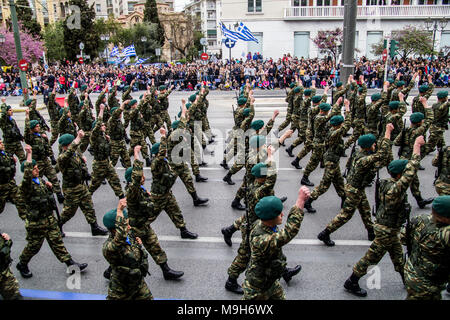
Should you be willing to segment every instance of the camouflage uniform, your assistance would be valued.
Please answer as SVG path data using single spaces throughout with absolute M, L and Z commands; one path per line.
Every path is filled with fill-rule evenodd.
M 22 199 L 20 199 L 18 192 L 18 188 L 14 179 L 16 171 L 16 165 L 12 155 L 5 151 L 0 151 L 0 212 L 1 214 L 4 210 L 7 199 L 11 201 L 15 204 L 18 211 L 20 218 L 25 219 L 26 209 Z
M 435 188 L 436 192 L 440 195 L 450 195 L 450 146 L 445 146 L 447 147 L 443 147 L 442 156 L 442 166 L 440 174 L 437 178 L 435 182 Z M 438 167 L 439 163 L 438 164 L 439 158 L 439 154 L 438 152 L 432 161 L 432 166 Z
M 428 86 L 428 90 L 425 92 L 414 97 L 412 103 L 412 113 L 419 112 L 423 113 L 425 116 L 425 109 L 423 105 L 419 100 L 421 96 L 423 96 L 428 100 L 431 96 L 434 89 L 434 85 L 431 83 L 429 83 Z
M 381 124 L 382 128 L 383 128 L 382 132 L 379 136 L 377 145 L 380 145 L 383 138 L 385 134 L 386 125 L 390 123 L 394 126 L 394 130 L 391 133 L 391 141 L 395 141 L 398 135 L 402 132 L 404 125 L 401 112 L 397 111 L 396 113 L 389 112 L 385 115 Z M 388 149 L 389 153 L 387 157 L 384 158 L 385 162 L 380 163 L 379 166 L 387 166 L 393 159 L 392 149 Z M 401 102 L 400 105 L 405 107 L 405 103 Z
M 383 92 L 381 93 L 382 97 L 378 100 L 369 104 L 366 109 L 366 118 L 365 134 L 372 134 L 377 138 L 379 138 L 379 128 L 381 128 L 381 106 L 386 103 L 386 101 L 387 93 Z
M 156 140 L 154 136 L 154 132 L 152 120 L 154 113 L 152 107 L 150 103 L 151 99 L 151 95 L 150 96 L 146 96 L 140 105 L 141 106 L 140 111 L 143 116 L 144 123 L 143 128 L 143 129 L 144 140 L 148 137 L 152 145 L 156 143 Z M 151 94 L 154 94 L 154 88 L 153 88 Z
M 399 272 L 403 279 L 403 269 L 404 263 L 403 256 L 403 252 L 399 237 L 400 229 L 409 216 L 411 208 L 408 201 L 406 192 L 418 169 L 420 161 L 420 155 L 414 154 L 404 170 L 399 180 L 393 178 L 381 180 L 379 201 L 380 205 L 376 213 L 376 221 L 374 225 L 375 238 L 367 252 L 353 267 L 353 272 L 356 276 L 361 277 L 365 275 L 369 266 L 378 264 L 378 263 L 388 251 L 394 266 L 395 271 Z
M 234 122 L 235 124 L 229 136 L 229 141 L 224 151 L 224 156 L 223 161 L 226 162 L 230 161 L 233 157 L 234 156 L 238 154 L 238 148 L 239 138 L 237 137 L 237 133 L 240 128 L 242 123 L 246 117 L 243 113 L 246 105 L 245 105 L 237 107 L 239 108 L 234 112 Z
M 52 134 L 50 142 L 50 147 L 54 144 L 57 139 L 59 134 L 58 131 L 59 112 L 61 108 L 56 102 L 56 94 L 52 92 L 49 96 L 49 98 L 47 106 L 48 113 L 50 118 L 51 130 L 51 134 Z
M 11 239 L 7 241 L 2 237 L 0 232 L 0 294 L 3 300 L 12 300 L 23 299 L 19 290 L 19 285 L 17 280 L 14 275 L 11 271 L 10 266 L 12 260 L 10 256 L 11 248 L 13 243 Z
M 450 226 L 439 222 L 435 222 L 431 214 L 429 215 L 423 215 L 412 218 L 410 224 L 411 254 L 406 263 L 404 268 L 405 276 L 405 284 L 408 300 L 441 300 L 441 293 L 446 283 L 450 282 Z
M 134 108 L 136 109 L 132 109 L 129 113 L 130 129 L 130 147 L 128 152 L 129 156 L 133 155 L 134 149 L 135 146 L 139 145 L 142 147 L 141 152 L 145 159 L 149 159 L 149 154 L 147 144 L 144 137 L 143 133 L 144 127 L 144 121 L 138 107 Z M 124 127 L 125 129 L 127 125 L 125 123 Z
M 117 197 L 122 198 L 124 194 L 117 174 L 109 159 L 110 151 L 109 139 L 106 138 L 106 134 L 100 130 L 103 122 L 103 118 L 99 117 L 93 130 L 90 141 L 94 155 L 94 160 L 92 166 L 92 180 L 88 190 L 92 196 L 101 184 L 103 180 L 107 180 Z
M 133 235 L 140 238 L 144 246 L 150 254 L 155 262 L 159 265 L 163 264 L 167 262 L 167 255 L 161 247 L 159 243 L 157 235 L 151 227 L 149 219 L 154 215 L 154 207 L 149 194 L 141 184 L 141 178 L 143 174 L 143 162 L 135 159 L 131 177 L 132 181 L 128 184 L 126 192 L 128 212 L 129 222 Z
M 125 129 L 127 128 L 131 120 L 130 116 L 131 112 L 131 108 L 126 104 L 124 110 L 124 125 Z M 132 87 L 130 85 L 129 87 L 122 95 L 122 102 L 126 101 L 127 100 L 132 100 L 131 91 L 132 91 Z
M 117 98 L 116 97 L 117 91 L 117 87 L 118 86 L 114 85 L 109 93 L 107 103 L 107 104 L 111 110 L 112 109 L 115 107 L 120 108 L 120 104 Z M 99 109 L 98 108 L 97 114 L 99 113 Z
M 212 137 L 211 131 L 210 130 L 210 126 L 208 118 L 207 113 L 209 106 L 209 102 L 206 97 L 209 93 L 209 89 L 205 86 L 205 92 L 202 98 L 203 103 L 202 104 L 202 130 L 205 134 L 209 141 L 211 141 Z M 202 141 L 202 145 L 206 146 L 206 141 Z
M 292 108 L 291 121 L 291 125 L 290 129 L 294 131 L 294 133 L 296 129 L 300 135 L 299 127 L 299 123 L 301 119 L 300 111 L 303 107 L 304 102 L 303 99 L 303 94 L 304 88 L 299 86 L 300 90 L 298 93 L 294 93 L 292 100 Z
M 282 251 L 282 247 L 293 239 L 297 234 L 303 219 L 303 211 L 295 206 L 291 208 L 284 230 L 277 231 L 277 227 L 275 230 L 263 224 L 261 220 L 257 221 L 250 234 L 250 239 L 251 255 L 249 265 L 246 272 L 246 277 L 243 286 L 244 293 L 243 300 L 267 300 L 271 299 L 278 300 L 285 300 L 285 295 L 279 281 L 286 267 L 286 258 Z
M 434 114 L 434 119 L 431 125 L 430 129 L 430 133 L 428 141 L 425 145 L 425 149 L 424 156 L 434 151 L 436 146 L 441 145 L 445 145 L 444 132 L 448 129 L 448 125 L 449 117 L 448 119 L 449 111 L 450 101 L 447 100 L 446 102 L 439 102 L 435 103 L 432 107 Z
M 3 140 L 5 148 L 5 151 L 11 154 L 15 154 L 19 159 L 20 162 L 22 162 L 26 159 L 24 151 L 20 142 L 24 139 L 14 119 L 8 116 L 3 112 L 0 118 L 0 126 L 2 130 L 3 134 Z
M 294 89 L 290 90 L 285 99 L 285 100 L 288 104 L 286 118 L 284 122 L 278 127 L 278 131 L 280 132 L 286 128 L 291 123 L 293 107 Z
M 201 145 L 203 138 L 202 127 L 201 129 L 203 115 L 201 97 L 195 103 L 194 101 L 188 111 L 187 117 L 189 120 L 187 127 L 189 128 L 191 136 L 191 165 L 194 176 L 200 174 L 198 163 L 201 162 L 201 151 L 199 147 Z
M 162 122 L 162 126 L 165 123 L 167 127 L 168 131 L 169 135 L 170 134 L 172 130 L 171 125 L 172 124 L 168 110 L 169 104 L 168 97 L 172 91 L 173 90 L 169 89 L 164 93 L 160 93 L 157 98 L 158 109 L 159 111 Z
M 41 133 L 45 133 L 46 131 L 50 132 L 50 129 L 45 122 L 45 121 L 36 108 L 37 102 L 34 98 L 29 106 L 29 120 L 36 120 L 39 122 L 41 130 Z
M 67 111 L 64 111 L 58 122 L 58 128 L 60 136 L 64 135 L 65 134 L 70 134 L 76 137 L 77 135 L 77 128 L 74 121 L 73 120 L 72 116 L 70 117 L 67 116 Z
M 308 113 L 310 109 L 312 101 L 312 97 L 314 96 L 316 92 L 316 91 L 315 87 L 314 89 L 313 87 L 311 95 L 307 97 L 300 103 L 300 107 L 298 113 L 298 123 L 297 128 L 298 132 L 298 136 L 294 141 L 291 146 L 291 148 L 293 148 L 297 146 L 306 141 L 307 138 L 306 135 L 308 124 Z M 292 126 L 291 129 L 293 129 Z
M 145 277 L 148 271 L 147 253 L 143 249 L 138 243 L 134 236 L 127 231 L 126 219 L 117 215 L 115 234 L 110 233 L 109 237 L 103 245 L 102 251 L 103 255 L 110 265 L 112 269 L 111 278 L 108 289 L 107 300 L 153 300 L 153 297 L 145 281 Z
M 399 92 L 402 92 L 404 95 L 404 100 L 406 101 L 410 91 L 414 88 L 415 84 L 415 80 L 411 80 L 408 85 L 408 86 L 402 89 L 395 88 L 392 92 L 392 94 L 390 98 L 390 101 L 399 101 Z M 404 110 L 405 112 L 402 111 L 403 115 L 406 111 L 406 107 Z M 397 81 L 396 84 L 398 83 Z
M 367 87 L 365 83 L 363 83 L 361 89 L 362 87 L 362 91 L 355 97 L 355 104 L 353 105 L 352 116 L 352 123 L 353 131 L 351 137 L 345 142 L 344 147 L 346 149 L 355 142 L 364 131 L 366 112 L 366 103 Z
M 95 104 L 96 115 L 98 116 L 100 112 L 100 105 L 103 104 L 104 104 L 105 107 L 103 115 L 105 125 L 107 123 L 110 117 L 110 106 L 106 103 L 107 102 L 103 103 L 103 99 L 106 97 L 106 93 L 102 91 L 98 97 Z
M 78 115 L 80 111 L 79 104 L 80 106 L 80 101 L 77 95 L 76 94 L 76 89 L 72 88 L 69 89 L 68 97 L 68 101 L 69 109 L 71 113 L 71 116 L 74 122 L 78 124 Z M 59 132 L 61 136 L 64 133 Z
M 89 145 L 90 141 L 92 126 L 95 120 L 92 114 L 92 112 L 86 100 L 83 104 L 83 105 L 82 109 L 79 115 L 79 123 L 78 123 L 81 130 L 83 130 L 85 134 L 81 141 L 80 146 L 80 150 L 83 154 L 85 152 Z M 107 113 L 106 108 L 105 109 L 104 113 Z
M 126 134 L 124 126 L 122 122 L 121 117 L 122 110 L 118 107 L 112 114 L 107 124 L 107 133 L 110 137 L 110 148 L 111 146 L 110 158 L 111 164 L 114 168 L 120 156 L 121 165 L 125 168 L 131 167 L 130 156 L 127 149 L 125 139 Z

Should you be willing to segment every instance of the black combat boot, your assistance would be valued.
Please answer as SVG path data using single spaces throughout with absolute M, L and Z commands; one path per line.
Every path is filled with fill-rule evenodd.
M 325 165 L 323 161 L 321 161 L 320 164 L 320 168 L 323 168 L 321 169 L 325 168 Z
M 102 182 L 103 185 L 106 185 L 107 183 L 106 179 L 105 178 Z
M 359 277 L 357 277 L 353 272 L 352 275 L 346 280 L 344 284 L 344 288 L 353 294 L 360 297 L 366 297 L 367 295 L 367 291 L 361 288 L 360 287 L 358 281 L 359 281 Z
M 222 228 L 221 231 L 224 237 L 224 240 L 227 245 L 231 247 L 232 245 L 231 236 L 232 238 L 233 233 L 237 231 L 237 229 L 233 226 L 235 225 L 231 225 L 225 228 Z
M 198 174 L 196 175 L 195 176 L 196 182 L 206 182 L 208 179 L 209 178 L 203 177 L 199 174 Z
M 195 233 L 193 233 L 187 230 L 186 227 L 181 227 L 180 230 L 181 238 L 194 239 L 195 239 L 199 236 Z
M 193 201 L 194 206 L 199 206 L 203 204 L 204 204 L 210 200 L 206 198 L 199 198 L 196 192 L 194 192 L 190 194 L 193 200 Z
M 225 160 L 224 159 L 220 165 L 221 166 L 226 170 L 229 170 L 230 169 Z
M 167 262 L 166 262 L 159 265 L 160 266 L 163 273 L 163 276 L 165 280 L 172 280 L 177 279 L 183 276 L 184 274 L 184 272 L 180 271 L 176 271 L 171 269 L 168 265 Z
M 303 185 L 310 186 L 314 186 L 314 184 L 313 183 L 309 181 L 309 177 L 305 175 L 304 174 L 301 180 L 301 184 Z
M 110 265 L 104 272 L 103 274 L 104 278 L 108 279 L 109 281 L 111 277 L 112 268 Z
M 329 233 L 328 229 L 325 229 L 318 234 L 318 239 L 324 242 L 325 245 L 330 246 L 334 246 L 335 244 L 335 242 L 330 239 L 330 231 Z
M 60 192 L 56 194 L 57 196 L 58 201 L 61 205 L 63 203 L 65 199 L 62 193 Z
M 207 167 L 208 163 L 207 163 L 203 161 L 199 164 L 199 167 Z
M 225 285 L 225 289 L 232 292 L 239 294 L 243 294 L 243 290 L 241 286 L 237 283 L 237 279 L 231 278 L 232 277 L 228 277 L 228 278 Z
M 417 196 L 419 197 L 415 197 L 415 198 L 420 209 L 424 209 L 426 205 L 432 203 L 434 199 L 435 198 L 431 198 L 423 199 L 422 196 Z
M 302 168 L 299 164 L 300 159 L 296 157 L 291 163 L 291 165 L 292 165 L 297 169 L 302 169 Z
M 93 236 L 102 235 L 107 235 L 108 233 L 109 232 L 105 229 L 101 227 L 96 223 L 98 222 L 95 222 L 89 225 L 91 225 L 91 231 Z
M 51 163 L 54 167 L 57 163 L 56 159 L 55 158 L 53 154 L 50 158 L 51 162 Z
M 278 199 L 282 200 L 280 201 L 283 203 L 288 199 L 286 198 L 288 197 L 284 196 Z
M 126 144 L 129 144 L 130 142 L 130 140 L 127 134 L 125 134 L 125 140 Z
M 421 165 L 419 163 L 419 168 L 417 169 L 421 170 L 425 170 L 425 168 Z
M 246 207 L 244 206 L 240 203 L 240 199 L 236 198 L 232 201 L 231 207 L 238 210 L 246 210 Z
M 401 277 L 402 281 L 405 287 L 405 282 L 404 271 L 402 270 L 400 271 L 399 272 L 399 273 Z
M 211 136 L 208 142 L 208 144 L 210 144 L 214 143 L 214 138 Z
M 226 176 L 223 179 L 223 181 L 227 182 L 229 185 L 233 185 L 236 183 L 232 181 L 231 178 L 232 175 L 229 171 Z
M 94 153 L 91 147 L 90 148 L 89 146 L 88 151 L 91 155 L 92 156 L 94 156 Z
M 72 257 L 71 259 L 65 262 L 68 267 L 73 265 L 77 266 L 80 270 L 81 271 L 82 271 L 87 268 L 88 264 L 86 263 L 78 263 L 74 261 L 73 261 Z
M 342 197 L 341 198 L 341 205 L 340 206 L 342 210 L 344 203 L 346 199 L 346 196 Z
M 375 239 L 375 235 L 373 227 L 369 229 L 368 230 L 368 239 L 369 241 L 373 241 Z
M 146 167 L 151 167 L 151 164 L 152 162 L 150 158 L 147 158 L 145 159 L 146 163 Z
M 290 157 L 294 157 L 293 152 L 292 154 L 293 148 L 292 144 L 291 147 L 290 145 L 287 149 L 286 147 L 286 151 Z
M 296 275 L 301 271 L 302 267 L 299 265 L 295 266 L 297 267 L 291 268 L 286 268 L 283 273 L 282 276 L 286 283 L 288 283 L 292 278 L 292 277 Z
M 58 224 L 61 234 L 62 238 L 66 237 L 65 236 L 65 233 L 63 231 L 63 224 L 59 221 L 58 220 Z
M 22 264 L 20 261 L 16 266 L 17 270 L 19 270 L 22 277 L 27 278 L 31 278 L 32 276 L 32 274 L 29 269 L 27 264 Z
M 312 205 L 311 205 L 313 201 L 312 198 L 308 198 L 305 203 L 304 206 L 305 209 L 310 213 L 315 213 L 316 211 L 317 210 L 313 208 Z

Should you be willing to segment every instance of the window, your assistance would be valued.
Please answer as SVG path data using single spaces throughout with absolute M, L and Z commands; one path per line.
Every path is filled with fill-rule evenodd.
M 449 5 L 450 4 L 450 0 L 442 0 L 442 4 L 445 5 Z
M 386 5 L 386 0 L 366 0 L 366 4 L 367 6 L 374 5 L 374 6 L 377 5 Z
M 372 52 L 372 45 L 377 44 L 383 39 L 383 32 L 381 31 L 368 31 L 367 33 L 366 46 L 366 52 L 365 56 L 369 59 L 375 59 L 376 57 Z
M 262 12 L 262 0 L 248 0 L 248 12 L 252 13 L 253 12 Z
M 331 0 L 317 0 L 317 6 L 330 6 L 331 4 Z
M 258 40 L 258 43 L 257 43 L 253 41 L 248 41 L 247 44 L 247 52 L 251 52 L 252 54 L 252 55 L 257 52 L 262 53 L 263 51 L 263 33 L 261 32 L 253 32 L 253 36 Z
M 293 0 L 292 2 L 292 6 L 296 7 L 303 6 L 307 6 L 307 0 Z
M 301 57 L 305 58 L 309 58 L 309 54 L 310 32 L 294 32 L 294 56 L 295 56 L 300 59 Z
M 101 4 L 96 4 L 96 12 L 99 13 L 101 12 Z

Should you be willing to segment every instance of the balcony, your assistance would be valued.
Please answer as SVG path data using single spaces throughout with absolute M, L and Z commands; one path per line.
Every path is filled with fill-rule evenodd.
M 357 19 L 372 19 L 376 18 L 385 19 L 403 19 L 426 18 L 430 17 L 438 18 L 450 16 L 450 6 L 446 5 L 419 5 L 415 6 L 411 5 L 405 5 L 401 6 L 358 6 Z M 326 19 L 333 20 L 342 20 L 344 16 L 344 6 L 313 6 L 309 7 L 294 7 L 284 8 L 284 20 L 301 20 L 305 19 L 322 20 Z

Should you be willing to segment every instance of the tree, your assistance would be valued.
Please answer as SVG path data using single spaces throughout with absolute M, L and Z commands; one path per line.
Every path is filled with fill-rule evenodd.
M 64 29 L 62 20 L 55 23 L 47 25 L 44 30 L 43 35 L 47 56 L 48 60 L 60 61 L 64 59 L 66 55 L 64 44 Z
M 171 41 L 173 48 L 179 51 L 184 58 L 187 57 L 188 49 L 194 45 L 194 34 L 193 27 L 194 25 L 191 16 L 186 16 L 180 13 L 176 15 L 167 15 L 164 20 L 166 28 L 166 39 Z
M 157 31 L 155 40 L 156 40 L 161 48 L 164 45 L 165 37 L 164 29 L 161 24 L 158 14 L 156 2 L 156 0 L 147 0 L 145 4 L 143 21 L 145 22 L 154 23 L 157 25 Z
M 19 31 L 21 43 L 23 59 L 27 60 L 29 62 L 33 63 L 37 61 L 42 56 L 43 50 L 43 44 L 39 38 L 35 37 L 27 32 L 23 32 L 23 30 Z M 4 60 L 6 64 L 10 65 L 17 66 L 18 64 L 15 45 L 14 38 L 14 33 L 7 29 L 2 27 L 0 30 L 0 34 L 3 34 L 5 37 L 5 41 L 0 48 L 0 57 Z
M 331 54 L 334 58 L 335 65 L 336 64 L 339 51 L 339 47 L 343 42 L 343 32 L 339 27 L 334 30 L 320 30 L 317 35 L 313 40 L 314 44 L 317 46 L 321 53 L 327 53 Z
M 110 42 L 112 42 L 111 39 L 114 38 L 121 29 L 120 24 L 116 22 L 113 16 L 109 16 L 106 20 L 102 18 L 95 20 L 94 25 L 95 23 L 95 29 L 98 35 L 106 35 L 110 37 L 109 43 Z M 108 43 L 104 41 L 100 41 L 98 45 L 98 51 L 100 52 L 104 51 Z
M 200 31 L 194 31 L 193 36 L 193 42 L 192 46 L 188 49 L 188 52 L 186 57 L 188 61 L 193 61 L 197 56 L 198 58 L 198 52 L 201 51 L 202 51 L 203 47 L 201 43 L 200 44 L 200 39 L 204 37 L 204 34 Z
M 83 52 L 85 54 L 90 55 L 92 61 L 98 54 L 98 48 L 100 44 L 100 37 L 99 33 L 95 28 L 95 12 L 93 7 L 94 3 L 89 7 L 86 0 L 69 0 L 69 6 L 73 5 L 80 8 L 80 25 L 77 25 L 73 15 L 77 15 L 77 12 L 74 12 L 65 19 L 64 26 L 64 45 L 68 60 L 76 60 L 76 55 L 80 53 L 79 46 L 80 42 L 83 42 L 85 46 Z
M 33 13 L 31 8 L 30 7 L 28 0 L 16 0 L 15 2 L 16 6 L 16 10 L 18 19 L 26 30 L 36 37 L 41 38 L 41 27 L 39 23 L 33 17 Z
M 134 44 L 136 50 L 136 54 L 140 57 L 151 57 L 151 61 L 156 61 L 155 49 L 159 47 L 159 44 L 156 40 L 157 28 L 156 24 L 149 23 L 143 22 L 145 23 L 139 23 L 134 25 L 130 28 L 126 29 L 121 29 L 109 40 L 115 45 L 119 46 L 124 47 Z M 144 35 L 147 39 L 147 42 L 142 42 L 141 39 Z

